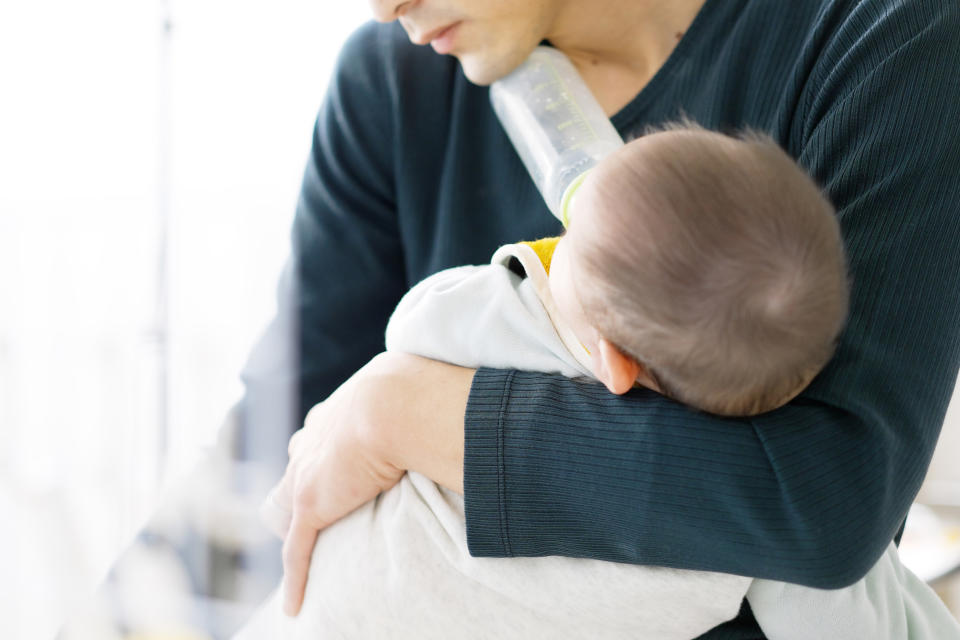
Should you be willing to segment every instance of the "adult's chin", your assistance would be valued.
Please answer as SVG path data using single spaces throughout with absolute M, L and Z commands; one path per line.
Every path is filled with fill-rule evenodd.
M 487 53 L 473 53 L 469 52 L 454 54 L 460 62 L 464 74 L 470 82 L 480 86 L 487 86 L 510 73 L 524 61 L 530 52 L 512 52 L 506 55 L 494 55 Z

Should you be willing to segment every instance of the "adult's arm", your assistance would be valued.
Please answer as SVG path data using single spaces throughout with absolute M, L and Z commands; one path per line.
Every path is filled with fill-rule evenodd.
M 878 3 L 860 3 L 849 19 L 875 25 L 855 41 L 826 41 L 810 75 L 789 136 L 800 160 L 826 189 L 838 210 L 848 249 L 853 292 L 851 318 L 833 361 L 800 397 L 780 410 L 750 419 L 722 419 L 698 413 L 646 390 L 615 398 L 597 386 L 535 373 L 481 369 L 474 377 L 466 413 L 464 486 L 470 550 L 480 556 L 535 556 L 556 554 L 744 574 L 826 588 L 846 586 L 864 575 L 896 533 L 924 476 L 954 386 L 960 354 L 960 169 L 960 87 L 955 74 L 960 65 L 960 7 L 941 2 L 932 21 L 921 23 L 908 5 L 880 16 L 869 14 Z

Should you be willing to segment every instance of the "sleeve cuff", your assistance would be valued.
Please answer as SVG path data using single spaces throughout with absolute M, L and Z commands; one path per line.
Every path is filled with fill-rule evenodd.
M 504 417 L 509 399 L 510 388 L 515 372 L 481 368 L 475 373 L 468 401 L 465 420 L 464 482 L 467 541 L 471 555 L 479 557 L 509 557 L 513 555 L 509 542 L 504 479 Z

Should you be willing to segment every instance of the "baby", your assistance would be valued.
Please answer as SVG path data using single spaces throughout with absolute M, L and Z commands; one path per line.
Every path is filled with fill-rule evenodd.
M 502 247 L 487 266 L 446 269 L 415 286 L 398 305 L 387 330 L 387 348 L 464 365 L 537 370 L 599 380 L 618 395 L 640 384 L 699 410 L 725 415 L 750 415 L 773 410 L 796 396 L 828 361 L 847 314 L 848 290 L 842 241 L 832 208 L 816 186 L 774 142 L 755 134 L 736 139 L 683 124 L 643 136 L 602 162 L 585 180 L 571 205 L 571 225 L 565 237 Z M 825 591 L 739 576 L 558 557 L 494 559 L 471 557 L 467 549 L 462 497 L 410 472 L 399 485 L 321 533 L 314 551 L 303 610 L 297 619 L 283 618 L 278 600 L 271 601 L 240 637 L 449 638 L 647 638 L 661 640 L 693 638 L 735 616 L 746 596 L 766 635 L 772 639 L 960 637 L 960 630 L 932 591 L 901 566 L 892 545 L 865 579 L 845 590 Z
M 693 407 L 720 415 L 747 416 L 775 409 L 796 396 L 828 361 L 847 314 L 848 292 L 843 245 L 833 209 L 814 184 L 773 141 L 755 134 L 735 139 L 684 124 L 630 143 L 596 169 L 575 197 L 570 231 L 555 245 L 548 285 L 555 307 L 547 306 L 555 325 L 567 325 L 590 357 L 590 371 L 614 393 L 623 393 L 636 382 Z M 566 344 L 576 354 L 579 345 Z

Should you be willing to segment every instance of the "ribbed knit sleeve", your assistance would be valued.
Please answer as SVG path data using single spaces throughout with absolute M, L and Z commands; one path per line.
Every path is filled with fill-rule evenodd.
M 791 75 L 777 91 L 750 95 L 744 110 L 776 114 L 768 126 L 821 184 L 837 207 L 849 254 L 852 288 L 852 314 L 834 360 L 799 398 L 782 409 L 751 419 L 721 419 L 693 411 L 644 389 L 615 398 L 601 386 L 533 373 L 483 370 L 476 374 L 467 410 L 465 486 L 469 544 L 472 554 L 490 556 L 566 555 L 742 574 L 825 588 L 842 587 L 860 578 L 876 561 L 899 527 L 927 469 L 960 364 L 960 43 L 960 4 L 935 0 L 826 2 L 806 38 L 800 64 L 780 64 Z M 751 57 L 776 60 L 782 54 L 776 39 L 758 36 L 740 41 Z M 707 82 L 692 55 L 683 69 L 684 77 Z M 781 3 L 746 2 L 746 10 L 776 12 Z M 789 113 L 770 105 L 791 102 Z

